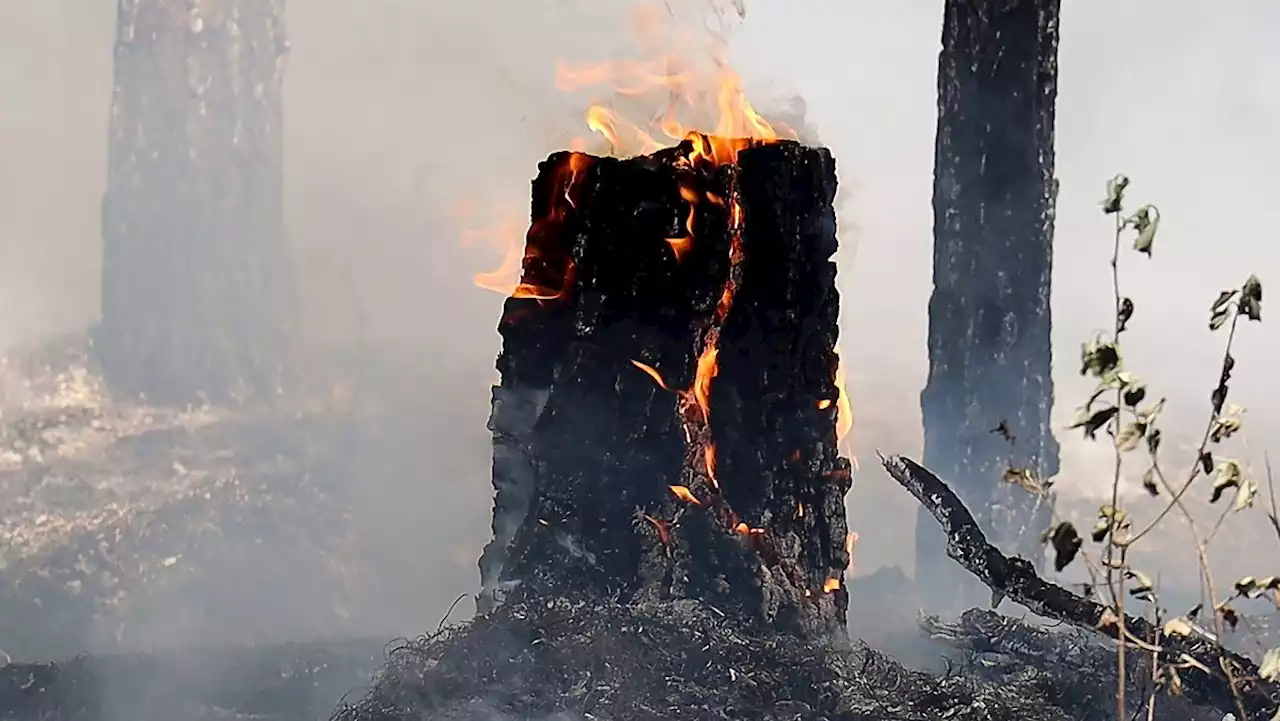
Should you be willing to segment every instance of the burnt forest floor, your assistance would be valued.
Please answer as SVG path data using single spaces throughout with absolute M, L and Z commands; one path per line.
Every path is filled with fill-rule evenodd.
M 488 493 L 451 493 L 456 484 L 484 484 L 469 458 L 487 458 L 484 382 L 462 389 L 448 380 L 408 391 L 405 383 L 432 375 L 385 374 L 373 412 L 339 388 L 283 410 L 162 409 L 110 397 L 81 343 L 74 338 L 0 365 L 0 665 L 0 719 L 125 721 L 244 718 L 307 721 L 326 718 L 348 692 L 343 719 L 460 718 L 508 721 L 575 719 L 782 719 L 1085 718 L 1106 691 L 1107 653 L 1072 636 L 1063 648 L 1087 649 L 1073 667 L 1017 648 L 975 651 L 969 639 L 982 624 L 926 636 L 918 624 L 919 593 L 892 569 L 852 583 L 850 632 L 876 648 L 808 646 L 790 638 L 740 634 L 713 609 L 687 603 L 633 607 L 560 601 L 506 606 L 496 615 L 388 647 L 398 629 L 434 629 L 450 599 L 474 586 L 475 556 L 488 535 Z M 423 436 L 460 452 L 424 459 Z M 1092 663 L 1102 675 L 1083 686 L 1075 681 L 1080 663 Z M 401 422 L 413 412 L 438 418 L 438 425 Z

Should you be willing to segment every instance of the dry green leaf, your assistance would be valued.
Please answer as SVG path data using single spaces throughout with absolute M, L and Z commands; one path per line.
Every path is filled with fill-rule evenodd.
M 1105 214 L 1114 214 L 1122 211 L 1124 192 L 1131 180 L 1126 176 L 1122 174 L 1117 174 L 1106 183 L 1106 196 L 1101 205 Z
M 1238 485 L 1233 508 L 1237 511 L 1241 511 L 1253 507 L 1254 502 L 1259 489 L 1258 483 L 1252 479 L 1245 479 Z
M 1261 321 L 1262 286 L 1256 275 L 1250 275 L 1241 289 L 1239 304 L 1240 312 L 1252 321 Z
M 1280 577 L 1273 576 L 1260 578 L 1247 576 L 1236 581 L 1234 588 L 1237 595 L 1244 596 L 1253 599 L 1261 596 L 1268 591 L 1280 591 Z
M 1123 427 L 1117 439 L 1117 448 L 1122 452 L 1128 452 L 1136 449 L 1146 432 L 1146 424 L 1134 421 L 1127 424 Z
M 1213 471 L 1214 463 L 1214 459 L 1212 455 L 1209 451 L 1203 451 L 1200 455 L 1198 459 L 1201 469 L 1207 475 Z
M 1218 296 L 1210 308 L 1211 314 L 1216 313 L 1224 309 L 1227 305 L 1239 292 L 1238 290 L 1223 290 Z
M 1220 499 L 1225 490 L 1238 487 L 1243 479 L 1241 467 L 1237 461 L 1229 459 L 1219 461 L 1217 474 L 1212 487 L 1213 491 L 1209 502 L 1215 503 Z
M 1136 410 L 1136 417 L 1143 422 L 1149 424 L 1155 420 L 1163 409 L 1167 399 L 1162 398 L 1155 403 L 1149 406 Z
M 1006 468 L 1002 476 L 1003 482 L 1016 485 L 1029 492 L 1038 494 L 1043 493 L 1047 490 L 1044 485 L 1037 479 L 1034 471 L 1029 468 L 1018 468 L 1010 466 Z
M 1152 205 L 1145 205 L 1127 220 L 1126 224 L 1134 228 L 1138 233 L 1133 245 L 1134 249 L 1151 257 L 1152 248 L 1160 220 L 1159 209 Z
M 1214 420 L 1211 428 L 1210 439 L 1212 442 L 1217 443 L 1228 438 L 1240 430 L 1242 426 L 1242 422 L 1239 418 L 1219 417 Z

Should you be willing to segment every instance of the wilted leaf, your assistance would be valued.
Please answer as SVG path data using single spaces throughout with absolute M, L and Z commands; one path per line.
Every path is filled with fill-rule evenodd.
M 1107 406 L 1091 412 L 1086 408 L 1082 408 L 1080 417 L 1070 428 L 1083 428 L 1085 439 L 1096 439 L 1096 433 L 1118 414 L 1118 408 L 1111 406 Z
M 1222 441 L 1239 431 L 1242 426 L 1242 422 L 1239 418 L 1229 417 L 1219 417 L 1214 420 L 1211 428 L 1210 437 L 1211 441 L 1217 443 Z
M 1151 205 L 1146 205 L 1141 208 L 1125 222 L 1136 230 L 1138 234 L 1134 241 L 1134 249 L 1151 257 L 1152 248 L 1160 220 L 1160 214 L 1157 208 Z
M 1132 318 L 1135 309 L 1133 301 L 1129 298 L 1125 297 L 1120 300 L 1117 312 L 1116 321 L 1117 329 L 1120 333 L 1126 330 L 1128 321 Z
M 1218 472 L 1213 484 L 1213 490 L 1210 501 L 1215 504 L 1227 489 L 1238 487 L 1242 480 L 1242 471 L 1238 462 L 1234 460 L 1227 459 L 1221 461 L 1218 466 Z
M 1257 598 L 1269 591 L 1280 591 L 1280 577 L 1273 576 L 1269 577 L 1257 578 L 1250 576 L 1239 579 L 1234 586 L 1236 594 L 1250 598 Z
M 1204 473 L 1208 474 L 1213 471 L 1214 461 L 1212 454 L 1208 451 L 1204 451 L 1200 455 L 1198 459 L 1201 467 Z
M 1122 394 L 1122 398 L 1125 405 L 1131 408 L 1136 406 L 1144 400 L 1146 396 L 1146 388 L 1145 384 L 1138 382 L 1126 386 Z
M 1198 616 L 1203 607 L 1203 603 L 1197 603 L 1187 614 L 1187 619 L 1194 621 Z
M 1209 329 L 1214 332 L 1223 326 L 1230 316 L 1229 308 L 1224 308 L 1211 313 L 1209 324 Z
M 1259 668 L 1259 677 L 1264 680 L 1276 683 L 1280 683 L 1280 648 L 1274 648 L 1267 651 Z
M 1108 376 L 1118 369 L 1120 361 L 1119 351 L 1116 343 L 1105 341 L 1099 336 L 1082 345 L 1081 363 L 1082 361 L 1081 375 L 1092 375 L 1100 379 Z
M 1242 287 L 1239 304 L 1241 313 L 1251 320 L 1256 321 L 1261 321 L 1262 286 L 1256 275 L 1251 275 Z
M 1160 429 L 1156 428 L 1157 429 L 1151 429 L 1147 435 L 1147 447 L 1150 455 L 1154 458 L 1158 452 L 1162 435 Z
M 1146 424 L 1134 421 L 1127 424 L 1123 427 L 1117 439 L 1117 448 L 1122 452 L 1128 452 L 1136 449 L 1139 443 L 1144 436 L 1147 428 Z
M 1122 174 L 1117 174 L 1106 183 L 1106 196 L 1101 205 L 1105 214 L 1114 214 L 1120 212 L 1123 206 L 1123 195 L 1130 182 L 1129 178 Z
M 1163 397 L 1160 400 L 1153 404 L 1138 410 L 1136 414 L 1139 420 L 1149 424 L 1154 421 L 1163 409 L 1166 401 Z
M 1055 571 L 1060 572 L 1066 568 L 1074 559 L 1082 545 L 1082 540 L 1073 524 L 1066 521 L 1062 521 L 1053 525 L 1043 536 L 1043 540 L 1051 545 L 1055 552 L 1054 563 Z
M 1046 490 L 1043 484 L 1038 481 L 1033 470 L 1028 468 L 1017 468 L 1012 466 L 1005 469 L 1001 479 L 1006 483 L 1014 484 L 1031 493 L 1042 493 Z
M 1154 497 L 1159 496 L 1159 489 L 1156 480 L 1155 467 L 1150 467 L 1145 472 L 1142 478 L 1142 485 L 1145 491 L 1150 495 Z
M 1180 618 L 1175 618 L 1170 620 L 1164 625 L 1162 633 L 1166 636 L 1190 636 L 1192 632 L 1192 628 L 1187 620 Z
M 1216 313 L 1226 307 L 1229 302 L 1240 292 L 1237 290 L 1225 290 L 1220 292 L 1219 296 L 1215 300 L 1210 309 L 1211 313 Z
M 1153 597 L 1153 583 L 1150 578 L 1141 572 L 1136 570 L 1129 570 L 1125 575 L 1135 582 L 1134 588 L 1130 589 L 1130 594 L 1141 600 L 1150 601 Z
M 1091 538 L 1096 543 L 1101 543 L 1109 533 L 1113 534 L 1116 530 L 1124 527 L 1127 523 L 1127 515 L 1123 510 L 1107 505 L 1099 507 L 1098 520 L 1092 531 Z
M 1259 490 L 1258 483 L 1252 479 L 1244 479 L 1237 488 L 1234 505 L 1234 510 L 1239 511 L 1253 507 L 1254 501 Z

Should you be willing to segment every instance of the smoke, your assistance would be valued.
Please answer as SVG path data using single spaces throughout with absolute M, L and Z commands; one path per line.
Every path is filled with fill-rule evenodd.
M 414 0 L 298 0 L 290 10 L 291 55 L 286 80 L 287 217 L 299 263 L 308 339 L 320 351 L 349 359 L 383 433 L 378 444 L 351 451 L 362 563 L 396 571 L 351 626 L 372 634 L 411 633 L 435 623 L 454 597 L 477 586 L 476 559 L 489 534 L 489 436 L 485 427 L 501 295 L 474 287 L 471 276 L 501 264 L 502 250 L 480 242 L 465 247 L 455 211 L 465 201 L 481 219 L 524 215 L 536 162 L 584 132 L 584 97 L 555 89 L 556 60 L 606 60 L 628 45 L 633 2 L 602 1 L 427 3 Z M 1137 304 L 1127 358 L 1156 394 L 1169 396 L 1168 436 L 1194 436 L 1205 414 L 1222 340 L 1207 334 L 1207 307 L 1217 292 L 1256 272 L 1265 283 L 1280 276 L 1266 215 L 1277 186 L 1280 68 L 1269 42 L 1280 28 L 1280 8 L 1262 0 L 1238 0 L 1233 13 L 1207 14 L 1193 4 L 1080 0 L 1063 9 L 1057 164 L 1060 181 L 1054 287 L 1057 419 L 1062 427 L 1090 389 L 1076 374 L 1077 343 L 1110 323 L 1109 227 L 1097 207 L 1105 178 L 1122 171 L 1134 179 L 1131 198 L 1160 205 L 1164 219 L 1152 261 L 1125 254 L 1123 283 Z M 865 467 L 850 501 L 860 572 L 910 563 L 914 503 L 871 466 L 875 448 L 918 455 L 929 281 L 935 73 L 942 3 L 874 3 L 861 0 L 754 0 L 744 18 L 731 8 L 730 56 L 766 115 L 786 117 L 835 151 L 841 180 L 843 351 L 858 419 L 853 441 Z M 7 0 L 0 10 L 0 350 L 84 328 L 97 316 L 100 202 L 105 176 L 106 113 L 111 86 L 112 4 L 61 0 Z M 1280 411 L 1267 370 L 1280 359 L 1280 336 L 1250 324 L 1239 335 L 1234 398 L 1249 407 L 1242 456 L 1257 465 Z M 1062 493 L 1086 509 L 1109 485 L 1107 451 L 1063 435 Z M 1223 540 L 1223 563 L 1244 570 Z M 1176 561 L 1152 558 L 1155 567 L 1176 574 Z M 198 631 L 166 628 L 187 641 L 200 640 Z

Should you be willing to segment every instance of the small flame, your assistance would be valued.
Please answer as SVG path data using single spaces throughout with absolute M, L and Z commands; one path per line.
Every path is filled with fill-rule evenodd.
M 704 419 L 709 419 L 710 399 L 710 390 L 712 381 L 718 373 L 717 356 L 719 351 L 713 344 L 709 343 L 698 359 L 694 384 L 694 395 L 698 406 L 702 411 Z
M 764 529 L 751 527 L 744 522 L 739 522 L 733 530 L 740 535 L 760 535 L 764 533 Z
M 855 545 L 859 538 L 859 534 L 855 532 L 849 532 L 846 538 L 845 545 L 845 550 L 849 558 L 846 568 L 846 571 L 851 571 L 854 566 L 854 558 L 853 556 Z
M 694 234 L 694 226 L 697 204 L 700 198 L 696 191 L 687 185 L 681 185 L 680 192 L 683 200 L 689 204 L 689 209 L 685 224 L 685 235 L 678 237 L 666 239 L 671 246 L 676 257 L 677 262 L 681 262 L 692 246 Z
M 818 409 L 823 410 L 830 408 L 833 403 L 831 399 L 823 399 L 817 402 Z
M 837 578 L 828 578 L 825 582 L 823 588 L 824 593 L 831 593 L 841 588 L 841 581 Z
M 716 475 L 716 453 L 714 443 L 707 443 L 704 449 L 704 455 L 705 465 L 708 477 L 715 488 L 719 487 L 718 481 Z
M 671 391 L 655 368 L 635 360 L 631 360 L 632 364 L 644 372 L 656 382 L 661 389 Z
M 669 487 L 671 491 L 676 497 L 682 501 L 697 505 L 701 505 L 701 503 L 686 486 L 673 485 Z
M 839 360 L 837 367 L 835 382 L 838 389 L 836 438 L 838 446 L 842 444 L 853 428 L 854 418 L 852 407 L 847 390 L 847 379 L 844 361 L 837 348 L 835 352 Z

